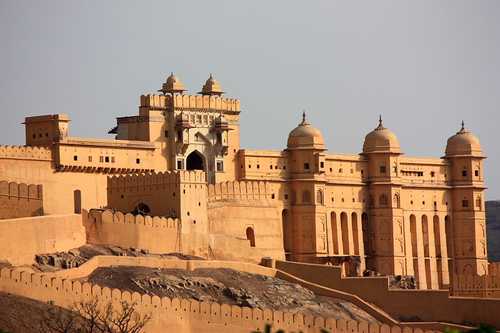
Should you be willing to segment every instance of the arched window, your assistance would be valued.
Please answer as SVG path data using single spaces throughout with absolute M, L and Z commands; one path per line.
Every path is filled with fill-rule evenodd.
M 400 208 L 400 198 L 399 193 L 396 193 L 394 196 L 393 202 L 393 206 L 396 208 Z
M 310 203 L 311 201 L 311 195 L 309 191 L 308 190 L 304 190 L 302 193 L 302 202 L 305 203 Z
M 246 230 L 246 236 L 248 241 L 249 239 L 250 245 L 251 247 L 255 247 L 255 236 L 254 231 L 252 227 L 248 227 Z
M 322 205 L 324 204 L 323 199 L 323 192 L 322 190 L 318 190 L 317 192 L 317 196 L 316 200 L 318 204 Z
M 482 200 L 481 196 L 478 196 L 476 199 L 476 207 L 480 210 L 482 210 Z
M 380 195 L 379 200 L 379 205 L 382 206 L 387 206 L 388 204 L 388 200 L 386 195 L 385 194 L 381 194 L 383 195 Z

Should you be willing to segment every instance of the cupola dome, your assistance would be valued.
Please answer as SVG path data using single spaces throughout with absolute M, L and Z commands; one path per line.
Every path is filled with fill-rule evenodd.
M 208 78 L 203 86 L 202 91 L 199 92 L 200 94 L 205 95 L 215 95 L 219 96 L 223 94 L 224 93 L 218 81 L 213 78 L 212 74 L 210 74 L 209 78 Z
M 401 153 L 400 149 L 400 145 L 398 140 L 395 134 L 391 131 L 383 126 L 382 119 L 380 116 L 379 121 L 379 125 L 372 131 L 366 135 L 363 146 L 363 153 L 394 153 L 398 154 Z
M 182 93 L 186 90 L 182 82 L 172 73 L 167 78 L 165 83 L 163 83 L 162 87 L 163 88 L 157 91 L 161 92 L 165 94 L 170 93 Z
M 467 129 L 464 127 L 464 123 L 462 120 L 462 126 L 460 130 L 456 134 L 452 136 L 448 139 L 446 148 L 445 152 L 446 156 L 456 156 L 465 155 L 482 157 L 483 155 L 479 139 Z
M 304 111 L 302 122 L 294 129 L 289 133 L 287 145 L 288 149 L 316 149 L 325 150 L 323 137 L 320 131 L 312 126 L 307 122 L 305 113 Z

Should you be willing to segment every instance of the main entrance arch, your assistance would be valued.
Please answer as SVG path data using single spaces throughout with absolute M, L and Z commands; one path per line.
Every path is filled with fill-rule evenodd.
M 204 159 L 203 155 L 199 152 L 195 150 L 188 155 L 186 159 L 186 170 L 205 170 L 205 166 Z

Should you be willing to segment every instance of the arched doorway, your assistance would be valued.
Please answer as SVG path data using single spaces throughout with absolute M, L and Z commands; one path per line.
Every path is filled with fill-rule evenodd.
M 251 247 L 255 247 L 255 236 L 254 231 L 252 227 L 248 227 L 246 230 L 246 234 L 247 240 L 248 240 L 250 241 L 250 245 Z
M 74 213 L 77 214 L 81 214 L 82 207 L 82 202 L 81 191 L 77 189 L 78 190 L 74 190 L 73 195 L 74 193 Z
M 186 170 L 205 170 L 204 164 L 204 160 L 203 155 L 199 152 L 195 150 L 189 154 L 186 160 Z

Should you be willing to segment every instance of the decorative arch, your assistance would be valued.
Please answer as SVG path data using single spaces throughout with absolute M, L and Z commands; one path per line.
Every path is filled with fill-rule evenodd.
M 76 214 L 80 214 L 82 209 L 82 201 L 81 190 L 77 189 L 73 191 L 74 199 L 74 213 Z
M 316 197 L 316 202 L 321 205 L 325 204 L 324 203 L 324 198 L 323 191 L 320 189 L 318 189 Z
M 331 217 L 331 228 L 332 232 L 333 248 L 333 253 L 337 255 L 340 254 L 339 251 L 339 237 L 338 230 L 336 213 L 333 210 L 330 215 Z
M 206 170 L 205 161 L 203 154 L 196 150 L 194 150 L 187 156 L 186 161 L 186 170 L 200 170 L 204 171 Z
M 351 218 L 353 237 L 354 255 L 360 255 L 359 248 L 359 239 L 358 220 L 357 214 L 358 213 L 354 212 L 351 214 Z
M 394 195 L 393 202 L 393 206 L 396 208 L 400 208 L 400 197 L 399 193 L 395 193 Z

